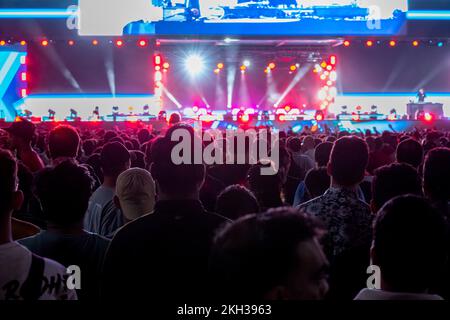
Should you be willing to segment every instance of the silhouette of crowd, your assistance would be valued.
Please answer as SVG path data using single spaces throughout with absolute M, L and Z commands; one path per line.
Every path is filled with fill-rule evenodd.
M 291 130 L 279 132 L 277 140 L 278 169 L 275 175 L 263 175 L 260 170 L 272 164 L 264 158 L 251 159 L 247 153 L 243 164 L 173 163 L 173 152 L 179 141 L 173 141 L 173 131 L 184 130 L 194 140 L 204 143 L 192 126 L 176 123 L 158 131 L 143 125 L 118 124 L 112 129 L 87 124 L 69 125 L 34 124 L 22 119 L 0 130 L 0 300 L 48 300 L 161 301 L 169 299 L 180 301 L 341 300 L 437 300 L 450 298 L 450 227 L 450 132 L 417 129 L 407 132 L 352 132 L 340 131 L 312 132 L 310 128 L 295 133 Z M 208 143 L 230 142 L 225 135 Z

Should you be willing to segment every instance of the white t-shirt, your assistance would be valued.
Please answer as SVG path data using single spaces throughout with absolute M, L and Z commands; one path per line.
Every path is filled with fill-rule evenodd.
M 16 242 L 10 242 L 0 246 L 0 300 L 24 300 L 20 295 L 20 289 L 27 278 L 31 267 L 32 255 L 28 249 Z M 69 290 L 66 285 L 66 280 L 68 275 L 64 266 L 52 260 L 44 258 L 44 271 L 42 285 L 42 293 L 38 300 L 76 300 L 77 296 L 75 290 Z

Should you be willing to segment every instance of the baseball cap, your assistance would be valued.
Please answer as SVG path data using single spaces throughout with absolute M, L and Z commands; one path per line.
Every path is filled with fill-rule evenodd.
M 116 184 L 116 194 L 119 199 L 123 214 L 129 220 L 133 220 L 145 214 L 151 213 L 153 210 L 155 202 L 155 183 L 150 173 L 146 170 L 139 168 L 132 168 L 123 172 L 118 176 Z
M 10 134 L 21 138 L 27 140 L 32 140 L 35 132 L 35 125 L 31 122 L 25 119 L 21 119 L 20 121 L 17 121 L 13 123 L 10 127 L 3 129 L 6 131 Z

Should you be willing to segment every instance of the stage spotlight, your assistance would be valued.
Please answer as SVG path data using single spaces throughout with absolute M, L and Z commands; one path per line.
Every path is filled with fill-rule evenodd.
M 418 47 L 419 45 L 419 41 L 416 40 L 412 42 L 412 44 L 414 47 Z
M 41 43 L 42 46 L 48 46 L 49 42 L 48 40 L 42 40 Z
M 393 121 L 397 120 L 397 112 L 395 108 L 393 109 L 391 109 L 389 115 L 388 114 L 388 119 L 389 121 Z
M 165 110 L 161 110 L 158 114 L 158 120 L 161 121 L 167 121 L 167 112 Z
M 295 71 L 297 69 L 296 65 L 291 65 L 290 67 L 290 71 Z
M 250 118 L 251 117 L 247 114 L 243 114 L 241 117 L 241 121 L 245 123 L 249 122 Z
M 158 65 L 159 66 L 155 66 L 155 71 L 160 71 L 161 69 L 162 68 Z
M 155 55 L 154 60 L 154 64 L 156 65 L 160 65 L 162 61 L 161 56 L 159 55 Z
M 218 63 L 217 65 L 217 69 L 221 70 L 222 69 L 224 68 L 224 64 L 222 63 Z
M 195 76 L 203 72 L 204 68 L 204 61 L 202 57 L 196 54 L 191 54 L 193 55 L 188 56 L 185 62 L 185 66 L 188 72 L 189 72 L 191 76 Z
M 55 117 L 56 112 L 54 110 L 50 109 L 48 111 L 48 116 L 51 120 L 52 119 Z
M 329 65 L 325 68 L 329 71 L 333 70 L 332 69 L 332 66 L 330 65 Z
M 350 45 L 350 41 L 346 40 L 345 40 L 343 44 L 344 44 L 345 47 L 349 47 Z
M 68 43 L 69 46 L 73 46 L 74 45 L 74 41 L 73 40 L 69 40 Z
M 440 41 L 437 43 L 438 48 L 439 47 L 443 47 L 444 46 L 444 42 Z
M 23 39 L 20 43 L 21 46 L 25 46 L 26 45 L 26 41 L 24 40 Z
M 392 40 L 389 42 L 390 47 L 395 47 L 396 45 L 396 41 Z
M 26 82 L 27 80 L 27 73 L 26 72 L 22 72 L 21 75 L 21 81 L 22 81 Z
M 333 67 L 334 66 L 337 64 L 337 57 L 334 55 L 333 54 L 330 58 L 330 63 Z
M 170 65 L 168 62 L 164 62 L 166 63 L 163 63 L 163 68 L 165 69 L 169 69 Z
M 98 40 L 93 40 L 92 43 L 94 46 L 98 45 Z
M 366 43 L 367 47 L 372 47 L 374 43 L 372 42 L 374 41 L 368 40 Z
M 6 45 L 6 41 L 2 40 L 0 42 L 0 46 L 5 46 Z
M 240 69 L 242 71 L 240 72 L 245 72 L 247 68 L 245 65 L 241 65 Z
M 214 70 L 215 75 L 216 74 L 219 74 L 220 72 L 220 68 L 219 70 L 218 68 Z
M 249 60 L 244 60 L 243 64 L 245 67 L 249 67 L 251 64 Z
M 26 88 L 22 88 L 21 91 L 21 97 L 23 98 L 27 97 L 28 93 L 27 95 L 27 89 Z
M 315 114 L 315 117 L 314 117 L 316 121 L 323 121 L 324 119 L 324 114 L 322 110 L 317 110 Z
M 140 40 L 138 43 L 138 44 L 140 47 L 144 47 L 147 46 L 147 41 L 145 40 Z
M 276 64 L 274 62 L 270 62 L 272 63 L 269 63 L 268 68 L 272 70 L 276 67 Z
M 434 119 L 433 115 L 429 113 L 425 113 L 424 116 L 424 120 L 428 122 L 432 121 Z
M 121 40 L 116 40 L 116 46 L 118 47 L 122 47 L 124 44 L 125 43 Z
M 326 68 L 327 67 L 327 63 L 325 61 L 321 63 L 320 67 L 322 68 Z

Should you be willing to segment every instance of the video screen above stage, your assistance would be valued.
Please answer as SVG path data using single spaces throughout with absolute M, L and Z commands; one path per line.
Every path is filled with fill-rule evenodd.
M 221 36 L 259 36 L 340 35 L 396 35 L 405 33 L 408 7 L 407 0 L 276 0 L 253 1 L 239 0 L 196 0 L 192 1 L 178 0 L 167 1 L 159 0 L 150 1 L 146 0 L 80 0 L 80 14 L 79 35 L 107 36 L 132 35 L 198 35 Z

